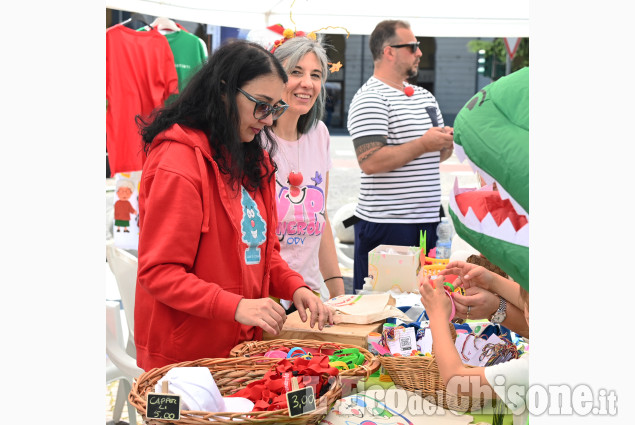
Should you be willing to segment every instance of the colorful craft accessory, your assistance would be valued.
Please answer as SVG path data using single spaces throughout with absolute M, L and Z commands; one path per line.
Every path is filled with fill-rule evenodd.
M 329 356 L 330 363 L 341 362 L 345 363 L 348 367 L 348 369 L 353 369 L 364 364 L 365 358 L 363 354 L 359 352 L 358 348 L 348 348 L 335 351 L 333 355 Z
M 287 353 L 281 350 L 268 350 L 264 355 L 264 357 L 273 358 L 287 358 Z
M 392 382 L 392 380 L 388 374 L 380 374 L 379 381 L 382 382 Z
M 379 355 L 390 355 L 390 351 L 384 346 L 380 343 L 377 343 L 373 342 L 372 344 L 373 348 L 377 351 Z
M 307 353 L 303 348 L 299 347 L 293 347 L 288 353 L 286 357 L 288 358 L 301 357 L 305 356 Z
M 504 344 L 494 344 L 490 343 L 485 345 L 479 358 L 481 361 L 486 357 L 490 356 L 485 365 L 485 366 L 489 366 L 505 362 L 511 359 L 517 359 L 519 356 L 517 347 L 507 339 L 501 338 L 504 342 Z
M 338 360 L 334 361 L 329 362 L 329 366 L 337 368 L 339 370 L 349 370 L 349 366 L 345 362 Z
M 443 287 L 447 296 L 450 298 L 452 310 L 451 313 L 449 320 L 451 322 L 453 319 L 456 313 L 456 309 L 453 297 L 452 298 L 452 293 L 447 285 L 444 285 Z

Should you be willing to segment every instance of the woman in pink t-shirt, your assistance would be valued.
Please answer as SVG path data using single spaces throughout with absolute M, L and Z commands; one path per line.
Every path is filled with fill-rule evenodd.
M 325 50 L 320 42 L 304 36 L 299 36 L 287 40 L 275 49 L 274 56 L 281 62 L 289 77 L 282 98 L 289 106 L 284 115 L 274 122 L 273 129 L 278 146 L 274 159 L 278 167 L 276 175 L 276 199 L 278 210 L 278 227 L 276 231 L 281 247 L 281 254 L 292 269 L 300 273 L 313 291 L 326 299 L 344 294 L 344 284 L 337 257 L 333 235 L 326 208 L 329 178 L 329 171 L 332 166 L 330 154 L 330 136 L 324 123 L 320 120 L 324 113 L 326 92 L 325 85 L 328 73 L 328 61 Z

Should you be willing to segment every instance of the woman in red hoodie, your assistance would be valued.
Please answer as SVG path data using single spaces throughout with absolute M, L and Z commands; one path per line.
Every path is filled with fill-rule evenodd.
M 276 149 L 269 127 L 287 108 L 281 98 L 287 75 L 277 60 L 261 46 L 243 41 L 234 41 L 219 48 L 191 80 L 175 102 L 155 112 L 149 117 L 138 117 L 147 157 L 143 169 L 139 198 L 139 262 L 135 306 L 135 339 L 138 366 L 146 370 L 178 362 L 210 357 L 226 357 L 235 345 L 244 341 L 261 339 L 263 330 L 273 334 L 278 334 L 286 318 L 284 310 L 268 296 L 293 300 L 304 322 L 309 309 L 311 328 L 317 323 L 320 330 L 327 323 L 332 323 L 332 313 L 311 291 L 298 273 L 292 271 L 280 255 L 280 246 L 275 234 L 277 216 L 274 198 L 276 168 L 270 156 Z M 270 143 L 269 151 L 262 147 Z

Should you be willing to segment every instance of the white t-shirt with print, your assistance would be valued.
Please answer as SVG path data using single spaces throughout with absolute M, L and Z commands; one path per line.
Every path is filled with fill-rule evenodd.
M 332 165 L 330 153 L 330 136 L 324 123 L 320 120 L 315 127 L 295 141 L 288 141 L 274 135 L 278 146 L 274 159 L 278 167 L 276 178 L 276 199 L 278 215 L 278 224 L 276 232 L 280 242 L 282 256 L 292 269 L 302 275 L 307 285 L 314 291 L 319 292 L 324 285 L 319 268 L 319 260 L 318 256 L 320 243 L 325 224 L 326 200 L 326 176 Z M 292 171 L 302 173 L 302 181 L 296 185 L 289 184 L 288 177 Z

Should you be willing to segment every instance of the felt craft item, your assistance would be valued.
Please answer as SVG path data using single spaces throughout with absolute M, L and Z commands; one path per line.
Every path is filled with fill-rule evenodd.
M 529 68 L 523 68 L 486 86 L 473 96 L 459 112 L 454 122 L 454 152 L 460 161 L 467 161 L 487 185 L 479 190 L 459 188 L 457 179 L 449 201 L 449 214 L 458 235 L 527 290 L 529 286 L 529 142 Z
M 329 357 L 324 355 L 315 355 L 311 359 L 307 359 L 299 357 L 281 360 L 259 380 L 251 382 L 247 386 L 235 393 L 230 397 L 244 397 L 254 402 L 253 411 L 271 411 L 287 408 L 286 392 L 291 391 L 291 377 L 297 377 L 299 389 L 309 385 L 313 386 L 316 399 L 327 392 L 331 384 L 330 377 L 338 376 L 338 369 L 329 365 Z

